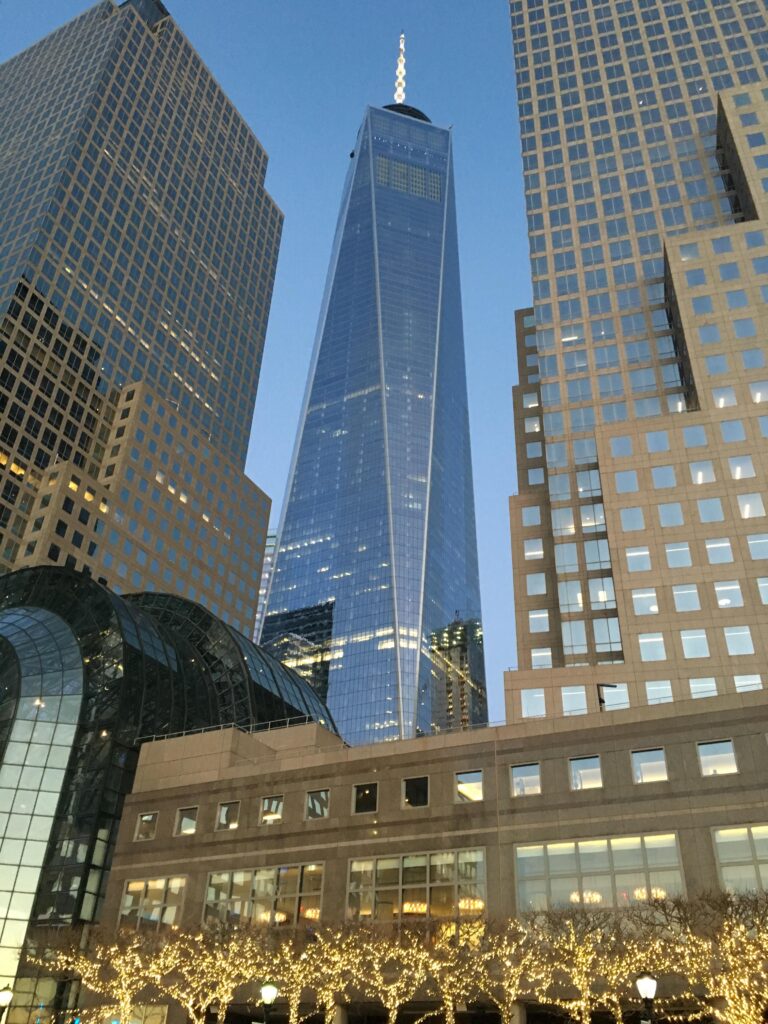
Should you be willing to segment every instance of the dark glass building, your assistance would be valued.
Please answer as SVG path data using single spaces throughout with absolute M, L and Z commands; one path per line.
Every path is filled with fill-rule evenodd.
M 55 567 L 23 570 L 0 578 L 0 982 L 12 981 L 28 924 L 71 924 L 98 918 L 124 797 L 130 790 L 142 740 L 229 724 L 249 731 L 267 724 L 314 720 L 333 728 L 332 720 L 311 687 L 301 678 L 199 605 L 177 596 L 153 593 L 119 597 L 83 574 Z
M 262 639 L 312 680 L 327 699 L 343 736 L 353 744 L 407 737 L 450 726 L 443 681 L 433 666 L 431 637 L 458 619 L 480 621 L 480 607 L 450 130 L 435 126 L 415 108 L 397 104 L 381 109 L 368 107 L 358 136 L 344 192 L 307 391 L 285 503 L 276 562 Z M 486 720 L 484 669 L 479 657 L 467 716 L 472 723 Z

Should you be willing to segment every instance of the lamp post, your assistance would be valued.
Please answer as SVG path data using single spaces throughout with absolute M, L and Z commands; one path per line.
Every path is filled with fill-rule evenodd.
M 278 995 L 278 989 L 273 983 L 265 983 L 260 990 L 261 1000 L 264 1006 L 264 1024 L 268 1024 L 269 1010 L 274 1003 Z
M 637 977 L 635 982 L 638 993 L 643 1001 L 645 1014 L 641 1024 L 652 1024 L 654 1018 L 653 1005 L 657 987 L 657 980 L 652 974 L 644 973 Z
M 4 1024 L 8 1009 L 13 997 L 13 993 L 11 987 L 7 985 L 4 988 L 0 989 L 0 1024 Z

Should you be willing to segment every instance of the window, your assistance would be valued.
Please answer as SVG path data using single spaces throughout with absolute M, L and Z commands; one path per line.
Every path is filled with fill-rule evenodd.
M 694 630 L 681 630 L 680 635 L 683 651 L 684 658 L 691 659 L 709 657 L 709 648 L 706 630 L 702 629 Z
M 155 839 L 158 817 L 158 812 L 143 812 L 138 814 L 134 834 L 134 841 L 146 841 Z
M 598 684 L 598 703 L 601 711 L 609 711 L 627 708 L 630 706 L 629 699 L 628 687 L 626 683 L 614 683 L 610 684 Z
M 651 471 L 652 480 L 654 489 L 667 489 L 675 487 L 677 482 L 675 470 L 673 466 L 669 465 L 667 466 L 661 466 L 653 467 Z
M 761 603 L 764 605 L 768 604 L 768 578 L 757 578 L 756 582 Z
M 668 781 L 668 775 L 664 749 L 660 748 L 651 749 L 631 752 L 631 760 L 633 780 L 636 784 Z
M 377 809 L 378 795 L 378 783 L 367 783 L 365 784 L 358 784 L 353 786 L 353 813 L 357 814 L 368 813 L 375 813 Z
M 541 794 L 541 770 L 539 762 L 530 764 L 514 765 L 510 767 L 511 795 L 515 797 Z
M 182 808 L 177 810 L 174 831 L 174 836 L 191 835 L 195 833 L 197 829 L 197 824 L 198 806 Z
M 586 714 L 588 710 L 585 686 L 581 685 L 561 687 L 561 693 L 563 713 L 566 716 L 579 715 Z
M 705 540 L 705 548 L 709 564 L 723 564 L 733 562 L 733 557 L 731 545 L 729 538 L 713 538 Z
M 260 809 L 260 824 L 274 824 L 283 820 L 283 795 L 275 795 L 262 797 Z
M 738 480 L 755 477 L 755 472 L 752 459 L 748 454 L 735 457 L 728 458 L 728 463 L 731 479 Z
M 421 919 L 472 918 L 484 913 L 486 903 L 485 876 L 485 857 L 483 849 L 469 849 L 350 860 L 347 890 L 347 917 L 352 922 L 405 923 Z
M 590 604 L 593 610 L 614 609 L 616 605 L 614 583 L 612 577 L 593 577 L 588 580 Z
M 715 596 L 718 608 L 742 607 L 744 603 L 741 587 L 738 581 L 734 580 L 720 581 L 714 583 Z
M 535 539 L 527 540 L 523 541 L 524 549 L 524 558 L 527 560 L 532 560 L 541 559 L 544 557 L 543 546 L 543 541 L 540 537 Z
M 697 750 L 701 774 L 705 777 L 709 776 L 733 774 L 737 772 L 737 763 L 732 739 L 697 743 Z
M 240 801 L 220 802 L 217 809 L 215 831 L 226 830 L 233 830 L 238 828 L 240 811 Z
M 638 507 L 622 508 L 620 514 L 621 527 L 623 532 L 627 532 L 645 529 L 645 522 L 642 508 Z
M 692 565 L 690 551 L 688 543 L 683 541 L 665 544 L 665 554 L 667 566 L 671 568 L 684 567 L 688 567 Z
M 126 882 L 120 910 L 119 927 L 124 928 L 153 931 L 164 930 L 178 924 L 181 916 L 186 880 L 183 876 Z
M 662 527 L 676 527 L 684 524 L 684 519 L 682 509 L 682 505 L 677 502 L 671 503 L 659 504 L 657 507 L 659 522 Z
M 764 889 L 768 878 L 768 824 L 757 824 L 750 826 L 716 829 L 713 834 L 716 857 L 723 887 L 732 892 L 751 892 Z
M 760 674 L 746 674 L 742 675 L 734 675 L 733 679 L 736 692 L 748 692 L 762 689 L 762 678 Z
M 470 770 L 472 771 L 459 772 L 455 773 L 455 790 L 454 792 L 455 802 L 463 803 L 468 802 L 479 802 L 483 800 L 483 774 L 482 770 Z
M 541 520 L 540 506 L 530 506 L 522 509 L 522 523 L 523 527 L 531 527 L 540 525 Z
M 760 534 L 756 535 L 748 535 L 747 540 L 750 556 L 752 560 L 763 560 L 768 558 L 768 534 Z
M 662 661 L 666 659 L 666 654 L 663 633 L 642 633 L 638 635 L 639 650 L 641 661 L 646 662 Z
M 426 807 L 429 803 L 429 776 L 418 776 L 420 777 L 404 778 L 402 785 L 402 803 L 404 807 Z
M 607 838 L 519 845 L 515 847 L 515 874 L 517 881 L 517 906 L 519 912 L 580 905 L 587 907 L 621 907 L 655 898 L 672 897 L 683 893 L 683 879 L 676 835 L 672 833 L 613 837 Z
M 717 685 L 715 677 L 700 677 L 689 679 L 689 687 L 691 698 L 694 699 L 709 698 L 717 695 Z
M 533 633 L 549 631 L 549 612 L 544 608 L 543 610 L 529 610 L 528 614 L 529 624 L 529 632 Z
M 546 716 L 545 695 L 544 689 L 525 689 L 521 690 L 521 706 L 523 718 L 531 718 L 542 717 Z
M 672 590 L 675 609 L 678 612 L 687 612 L 700 610 L 701 606 L 697 586 L 696 584 L 682 584 L 673 586 Z
M 558 583 L 558 601 L 561 612 L 578 612 L 582 610 L 583 606 L 583 599 L 581 589 L 581 583 L 577 580 L 572 581 L 564 581 Z
M 329 817 L 329 811 L 330 793 L 329 789 L 322 789 L 308 792 L 306 798 L 306 810 L 305 817 L 309 820 L 324 818 Z
M 645 571 L 650 570 L 651 566 L 650 556 L 648 547 L 635 547 L 626 549 L 626 556 L 628 571 L 633 572 Z
M 583 757 L 569 758 L 570 789 L 574 791 L 601 788 L 603 784 L 602 779 L 600 755 Z
M 638 615 L 658 614 L 659 610 L 656 589 L 654 588 L 631 590 L 634 613 Z
M 316 922 L 320 919 L 322 886 L 324 873 L 322 864 L 312 863 L 276 866 L 239 870 L 211 872 L 208 877 L 204 915 L 204 921 L 209 926 L 217 922 L 230 926 L 280 926 L 293 927 L 302 923 Z
M 713 482 L 716 480 L 713 462 L 707 460 L 689 463 L 690 474 L 692 482 L 696 485 L 700 485 Z
M 636 471 L 621 471 L 614 474 L 616 489 L 617 493 L 631 493 L 639 491 L 638 480 Z
M 747 625 L 739 625 L 735 626 L 722 627 L 728 653 L 732 657 L 755 654 L 754 647 L 751 635 L 751 628 Z
M 544 573 L 532 573 L 526 575 L 526 592 L 528 596 L 536 596 L 546 594 L 546 577 Z
M 739 512 L 742 519 L 760 518 L 765 516 L 765 509 L 762 497 L 760 493 L 750 493 L 736 496 L 739 508 Z

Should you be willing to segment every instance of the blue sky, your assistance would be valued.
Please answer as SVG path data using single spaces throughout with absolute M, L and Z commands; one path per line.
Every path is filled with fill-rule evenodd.
M 529 270 L 514 92 L 510 28 L 506 0 L 235 0 L 166 0 L 166 6 L 268 151 L 267 187 L 286 216 L 248 461 L 248 472 L 273 498 L 273 518 L 276 522 L 282 501 L 345 172 L 365 106 L 391 103 L 399 32 L 407 36 L 407 101 L 425 111 L 435 123 L 453 126 L 461 268 L 481 578 L 491 719 L 503 718 L 502 671 L 516 661 L 507 498 L 515 489 L 511 386 L 515 382 L 514 309 L 530 302 Z M 89 6 L 88 0 L 0 0 L 0 60 L 6 59 Z

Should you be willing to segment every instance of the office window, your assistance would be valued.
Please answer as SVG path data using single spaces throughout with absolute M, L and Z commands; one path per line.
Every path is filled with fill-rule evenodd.
M 536 596 L 546 594 L 547 590 L 546 585 L 546 575 L 543 573 L 532 573 L 526 575 L 526 592 L 528 596 Z
M 629 572 L 637 572 L 650 570 L 651 566 L 651 561 L 648 547 L 634 547 L 632 548 L 627 548 L 625 553 Z
M 240 811 L 240 801 L 223 802 L 218 804 L 215 828 L 216 831 L 225 830 L 234 830 L 238 828 Z
M 723 564 L 733 562 L 733 556 L 731 544 L 729 538 L 713 538 L 705 540 L 705 548 L 709 564 Z
M 621 527 L 623 532 L 628 532 L 645 529 L 645 525 L 643 509 L 639 507 L 629 507 L 620 510 L 620 515 Z
M 510 766 L 511 793 L 513 797 L 541 794 L 541 767 L 539 763 L 531 763 Z
M 654 588 L 645 588 L 631 591 L 634 613 L 638 615 L 658 614 L 659 610 L 656 589 Z
M 716 696 L 718 691 L 715 677 L 700 677 L 689 679 L 689 687 L 691 698 L 696 699 L 712 697 Z
M 197 829 L 197 824 L 198 806 L 177 809 L 174 830 L 174 836 L 193 835 Z
M 723 521 L 724 517 L 721 500 L 718 498 L 706 498 L 697 500 L 697 508 L 700 522 L 705 523 L 712 522 Z
M 646 633 L 644 634 L 638 634 L 638 640 L 640 657 L 642 662 L 653 662 L 666 660 L 666 654 L 663 633 Z
M 732 479 L 737 480 L 751 478 L 755 476 L 755 471 L 752 459 L 748 454 L 728 458 L 729 471 Z
M 714 582 L 714 588 L 716 601 L 719 608 L 742 607 L 744 603 L 741 587 L 739 582 L 735 580 Z
M 655 748 L 646 750 L 632 751 L 631 758 L 633 781 L 638 784 L 668 781 L 668 774 L 664 748 Z
M 261 799 L 259 824 L 274 824 L 283 820 L 283 795 L 273 795 L 271 796 L 266 796 Z
M 588 710 L 585 686 L 581 685 L 561 687 L 561 694 L 563 714 L 567 716 L 586 714 Z
M 429 776 L 418 776 L 420 777 L 404 778 L 402 784 L 402 802 L 404 807 L 426 807 L 429 803 Z
M 760 518 L 765 516 L 765 509 L 762 496 L 759 492 L 739 495 L 737 497 L 740 516 L 743 519 Z
M 521 690 L 521 709 L 523 718 L 529 718 L 544 717 L 546 713 L 545 698 L 545 693 L 543 689 L 525 689 Z
M 656 453 L 668 451 L 670 447 L 669 434 L 665 429 L 661 431 L 654 431 L 646 432 L 645 436 L 646 442 L 646 449 L 648 453 Z
M 455 802 L 463 803 L 470 802 L 479 802 L 483 800 L 483 774 L 482 770 L 472 770 L 468 771 L 460 772 L 455 773 L 455 785 L 454 796 Z
M 632 470 L 630 471 L 621 471 L 614 474 L 616 493 L 631 493 L 639 491 L 637 472 Z
M 671 568 L 688 567 L 692 565 L 691 555 L 688 543 L 682 541 L 665 544 L 665 554 L 667 566 Z
M 687 612 L 700 610 L 700 603 L 698 591 L 696 584 L 682 584 L 673 586 L 672 590 L 675 610 L 679 612 Z
M 570 789 L 574 791 L 578 791 L 603 787 L 600 757 L 599 755 L 584 757 L 570 758 L 569 763 Z
M 405 923 L 433 918 L 439 920 L 476 917 L 484 912 L 486 903 L 485 852 L 481 849 L 469 849 L 350 860 L 347 890 L 347 919 L 354 922 Z
M 593 610 L 614 609 L 616 605 L 614 583 L 612 577 L 593 577 L 588 580 L 590 604 Z
M 651 476 L 654 489 L 667 489 L 675 487 L 677 483 L 675 470 L 673 466 L 659 466 L 651 468 Z
M 623 907 L 652 898 L 662 898 L 680 895 L 685 891 L 676 834 L 647 834 L 572 841 L 560 841 L 519 845 L 515 846 L 515 874 L 517 881 L 517 911 L 543 910 L 560 907 Z
M 709 776 L 733 774 L 738 771 L 733 741 L 727 738 L 726 740 L 697 743 L 697 750 L 701 774 L 705 777 Z
M 736 692 L 748 692 L 762 689 L 762 678 L 760 674 L 746 674 L 742 675 L 734 675 L 733 679 Z
M 378 783 L 365 783 L 353 785 L 353 813 L 357 814 L 370 813 L 376 812 L 378 799 Z
M 320 790 L 307 792 L 306 801 L 305 817 L 309 820 L 324 818 L 329 817 L 329 809 L 330 793 L 329 789 L 322 789 Z
M 750 382 L 749 386 L 751 399 L 753 403 L 758 404 L 768 401 L 768 381 L 764 381 Z
M 752 892 L 765 889 L 768 882 L 768 824 L 756 824 L 749 826 L 743 826 L 715 829 L 713 833 L 715 852 L 722 884 L 725 889 L 732 892 Z
M 689 659 L 693 659 L 709 657 L 709 648 L 706 630 L 702 629 L 695 629 L 691 630 L 680 630 L 680 636 L 684 658 Z
M 670 680 L 648 680 L 645 684 L 647 702 L 649 705 L 672 702 L 673 700 L 672 686 Z
M 598 684 L 598 702 L 600 710 L 604 712 L 626 708 L 630 707 L 628 687 L 626 683 Z
M 768 534 L 759 534 L 755 535 L 748 535 L 747 540 L 750 556 L 752 560 L 763 560 L 768 558 Z
M 320 917 L 323 879 L 323 864 L 311 863 L 211 872 L 208 876 L 204 914 L 204 920 L 208 927 L 216 923 L 233 927 L 294 926 L 318 921 Z
M 544 608 L 543 610 L 529 610 L 528 614 L 529 624 L 529 632 L 533 633 L 542 632 L 548 632 L 549 628 L 549 612 Z
M 706 460 L 689 463 L 690 474 L 692 482 L 696 485 L 701 485 L 714 482 L 716 479 L 713 461 Z
M 747 655 L 751 655 L 755 653 L 751 633 L 751 628 L 747 625 L 739 625 L 735 626 L 722 627 L 728 653 L 732 657 Z
M 552 667 L 552 653 L 551 648 L 531 648 L 531 663 L 532 669 L 544 669 Z
M 583 599 L 581 589 L 581 583 L 577 580 L 558 582 L 558 601 L 561 612 L 580 612 L 583 608 Z
M 657 511 L 659 522 L 662 527 L 676 527 L 684 524 L 682 505 L 677 502 L 660 504 L 657 507 Z
M 543 541 L 540 537 L 535 539 L 527 540 L 523 541 L 524 557 L 527 560 L 535 560 L 544 558 L 543 545 Z
M 158 819 L 158 812 L 143 812 L 138 814 L 134 834 L 134 841 L 146 841 L 155 839 Z
M 179 923 L 181 917 L 186 881 L 185 877 L 168 877 L 148 880 L 126 881 L 119 917 L 119 927 L 135 930 L 156 931 L 163 931 L 171 928 Z
M 761 603 L 764 605 L 768 604 L 768 578 L 757 578 L 756 582 Z

